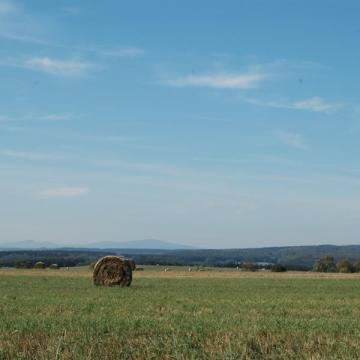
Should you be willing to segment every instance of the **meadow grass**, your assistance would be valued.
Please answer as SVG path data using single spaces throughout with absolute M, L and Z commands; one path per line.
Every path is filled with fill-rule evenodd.
M 92 285 L 91 273 L 88 269 L 54 270 L 0 270 L 0 359 L 240 359 L 360 359 L 360 278 L 355 275 L 319 275 L 308 273 L 273 274 L 269 273 L 241 273 L 229 270 L 219 271 L 214 270 L 190 272 L 177 267 L 165 273 L 159 268 L 147 268 L 142 272 L 136 273 L 131 288 L 98 288 Z

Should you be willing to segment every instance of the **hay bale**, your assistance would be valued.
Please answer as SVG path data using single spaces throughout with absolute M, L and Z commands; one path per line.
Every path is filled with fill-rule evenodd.
M 124 277 L 121 283 L 121 286 L 130 286 L 130 285 L 132 281 L 132 274 L 133 268 L 135 264 L 133 260 L 131 259 L 123 259 L 124 261 Z
M 48 267 L 51 269 L 55 270 L 59 270 L 59 268 L 60 268 L 58 264 L 52 264 Z
M 105 256 L 98 261 L 94 266 L 93 279 L 95 285 L 98 286 L 117 286 L 117 285 L 122 287 L 126 286 L 130 286 L 132 279 L 132 275 L 133 267 L 135 267 L 135 264 L 133 260 L 118 256 Z
M 136 265 L 134 260 L 129 258 L 130 259 L 127 259 L 129 263 L 130 264 L 133 271 L 136 270 Z
M 44 262 L 40 261 L 36 262 L 34 265 L 34 269 L 45 269 L 45 267 L 46 267 Z

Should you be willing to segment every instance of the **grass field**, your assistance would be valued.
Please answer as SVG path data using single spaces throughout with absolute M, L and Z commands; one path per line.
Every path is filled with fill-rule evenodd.
M 227 270 L 188 271 L 180 268 L 173 268 L 166 273 L 159 267 L 136 273 L 131 288 L 97 288 L 92 285 L 90 269 L 52 270 L 0 270 L 0 359 L 240 359 L 360 359 L 360 277 L 356 275 L 297 273 L 274 274 L 270 273 L 243 273 Z

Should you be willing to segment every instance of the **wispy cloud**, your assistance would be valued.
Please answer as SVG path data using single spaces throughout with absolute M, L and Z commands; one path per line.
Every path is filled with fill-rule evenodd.
M 18 126 L 6 126 L 1 129 L 4 129 L 8 131 L 15 132 L 30 132 L 32 129 L 28 127 Z
M 63 47 L 46 40 L 31 36 L 15 33 L 9 31 L 5 31 L 0 29 L 0 38 L 2 38 L 8 40 L 17 41 L 19 42 L 30 43 L 47 46 L 54 47 Z
M 87 187 L 59 187 L 57 188 L 53 188 L 44 190 L 39 192 L 38 195 L 39 196 L 46 199 L 53 198 L 69 198 L 81 196 L 89 193 L 90 189 Z
M 85 140 L 89 140 L 99 142 L 111 144 L 126 144 L 138 142 L 144 138 L 135 136 L 109 135 L 89 135 L 83 134 L 85 135 L 81 135 L 81 138 Z
M 93 65 L 87 62 L 76 60 L 63 60 L 55 59 L 47 57 L 36 57 L 28 59 L 24 62 L 23 66 L 33 70 L 45 72 L 54 75 L 71 76 L 82 75 L 84 74 L 93 68 Z
M 116 45 L 108 49 L 104 49 L 102 45 L 80 45 L 59 42 L 52 39 L 52 31 L 53 27 L 48 25 L 48 19 L 40 14 L 29 10 L 31 6 L 28 1 L 6 0 L 0 0 L 0 39 L 15 42 L 30 44 L 36 46 L 60 49 L 77 52 L 75 54 L 84 53 L 91 53 L 91 55 L 109 57 L 137 57 L 143 54 L 144 50 L 138 47 L 132 46 L 122 46 Z M 90 64 L 75 60 L 66 61 L 44 57 L 36 57 L 27 61 L 26 66 L 38 70 L 42 70 L 54 74 L 78 74 L 89 70 Z M 71 4 L 58 9 L 63 15 L 70 16 L 74 16 L 80 14 L 82 8 Z M 19 64 L 14 65 L 19 67 Z
M 9 150 L 2 150 L 1 152 L 0 150 L 0 155 L 24 160 L 38 161 L 57 160 L 61 160 L 65 158 L 63 156 L 46 153 L 34 152 L 17 151 Z
M 40 20 L 31 15 L 25 11 L 23 6 L 17 2 L 9 0 L 0 0 L 0 38 L 7 40 L 28 43 L 42 45 L 53 45 L 52 43 L 39 37 L 40 33 L 42 36 L 45 32 Z
M 58 122 L 63 121 L 74 120 L 82 118 L 86 115 L 83 114 L 69 113 L 54 113 L 50 114 L 41 114 L 43 115 L 37 114 L 18 115 L 6 116 L 0 116 L 0 125 L 3 125 L 19 123 L 40 122 Z M 15 126 L 12 127 L 15 128 Z
M 99 54 L 105 57 L 117 57 L 121 58 L 125 57 L 132 58 L 142 56 L 145 52 L 143 49 L 135 47 L 129 47 L 127 48 L 101 50 Z
M 246 89 L 255 88 L 263 81 L 270 76 L 268 74 L 258 72 L 260 73 L 211 73 L 200 75 L 192 74 L 168 80 L 166 82 L 168 85 L 180 87 L 205 87 L 223 89 Z
M 77 119 L 83 117 L 83 115 L 82 114 L 66 113 L 52 113 L 54 114 L 49 114 L 37 117 L 36 118 L 40 120 L 57 121 L 62 121 L 66 120 Z
M 293 104 L 293 108 L 303 110 L 307 110 L 315 112 L 332 112 L 336 110 L 342 106 L 342 104 L 325 102 L 324 100 L 319 97 L 314 97 L 302 101 L 298 101 Z
M 108 49 L 104 49 L 101 45 L 82 45 L 60 43 L 51 39 L 52 31 L 52 27 L 47 26 L 47 20 L 33 12 L 26 11 L 28 8 L 26 0 L 22 5 L 20 2 L 11 0 L 0 0 L 0 38 L 9 41 L 37 45 L 41 48 L 44 47 L 61 49 L 76 52 L 76 54 L 83 53 L 88 53 L 100 57 L 114 57 L 133 58 L 143 55 L 145 51 L 139 47 L 131 46 L 120 46 L 116 45 Z M 13 66 L 23 66 L 37 70 L 45 71 L 52 74 L 61 75 L 66 75 L 82 74 L 94 66 L 86 62 L 81 61 L 74 59 L 68 60 L 54 59 L 47 57 L 35 57 L 20 65 L 18 60 Z M 73 16 L 77 15 L 82 11 L 78 6 L 66 6 L 59 10 L 68 16 Z M 4 64 L 10 66 L 12 64 Z
M 305 142 L 303 137 L 300 134 L 288 132 L 282 132 L 282 131 L 276 133 L 276 137 L 284 144 L 290 147 L 297 149 L 307 150 L 309 149 Z
M 339 103 L 335 103 L 327 102 L 320 97 L 314 97 L 302 100 L 290 102 L 288 101 L 265 101 L 253 98 L 241 97 L 241 100 L 247 103 L 254 105 L 268 107 L 286 109 L 301 110 L 314 112 L 325 113 L 330 113 L 335 111 L 342 107 L 343 105 Z

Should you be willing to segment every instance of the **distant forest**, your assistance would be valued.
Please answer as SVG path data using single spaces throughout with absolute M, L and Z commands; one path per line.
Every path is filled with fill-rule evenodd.
M 70 248 L 58 250 L 30 250 L 0 251 L 0 267 L 32 267 L 37 261 L 42 261 L 48 266 L 55 263 L 61 266 L 78 266 L 91 264 L 101 257 L 107 255 L 121 255 L 132 257 L 137 264 L 150 265 L 175 265 L 198 266 L 233 267 L 249 262 L 258 264 L 261 267 L 278 264 L 284 265 L 288 270 L 311 270 L 316 262 L 320 259 L 327 256 L 333 257 L 335 262 L 346 259 L 353 262 L 360 260 L 360 245 L 342 246 L 322 245 L 320 246 L 307 246 L 260 248 L 244 249 L 172 250 L 159 250 L 119 249 L 102 250 L 94 249 L 72 249 Z

